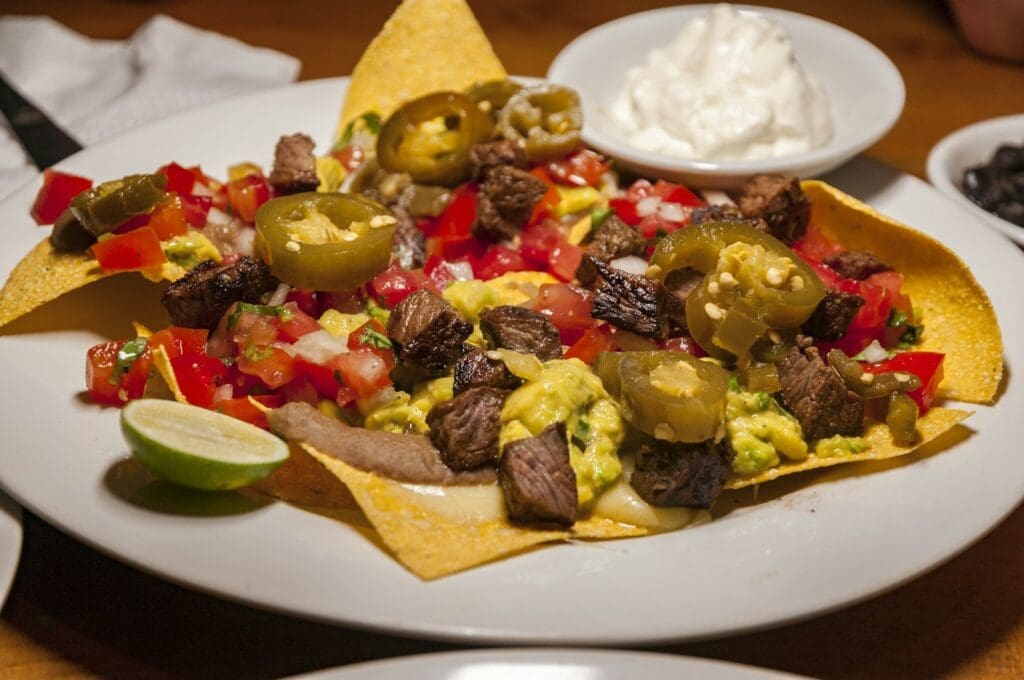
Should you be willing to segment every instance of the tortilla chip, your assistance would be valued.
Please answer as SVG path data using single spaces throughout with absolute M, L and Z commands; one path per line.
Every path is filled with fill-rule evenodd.
M 347 487 L 299 445 L 291 444 L 289 458 L 269 476 L 253 484 L 250 488 L 289 503 L 311 508 L 350 509 L 357 509 L 358 505 Z
M 507 75 L 482 29 L 464 0 L 405 0 L 394 12 L 367 48 L 354 69 L 340 118 L 337 137 L 341 136 L 347 124 L 367 112 L 374 111 L 385 119 L 404 102 L 434 92 L 446 90 L 463 90 L 479 81 L 504 79 Z
M 969 416 L 970 412 L 961 410 L 933 407 L 917 421 L 918 441 L 908 447 L 897 446 L 893 443 L 888 427 L 882 422 L 873 422 L 869 424 L 863 436 L 871 446 L 863 453 L 841 456 L 819 457 L 812 453 L 804 460 L 783 463 L 758 475 L 747 477 L 732 477 L 725 485 L 725 489 L 738 489 L 773 480 L 779 477 L 800 472 L 842 464 L 873 460 L 881 460 L 908 454 L 944 433 Z
M 601 540 L 619 538 L 644 536 L 659 532 L 653 529 L 621 523 L 601 516 L 592 516 L 578 521 L 572 526 L 571 538 Z
M 905 276 L 903 288 L 923 317 L 924 331 L 921 344 L 914 349 L 944 353 L 944 379 L 937 391 L 941 396 L 976 403 L 990 404 L 994 401 L 1003 372 L 1001 332 L 990 300 L 969 269 L 955 253 L 934 239 L 878 213 L 865 204 L 820 181 L 810 180 L 800 183 L 812 203 L 811 220 L 826 237 L 836 240 L 851 249 L 872 251 Z
M 569 532 L 560 530 L 543 530 L 515 527 L 504 519 L 462 518 L 439 510 L 417 500 L 418 495 L 402 484 L 350 466 L 303 443 L 303 448 L 346 485 L 358 504 L 385 544 L 402 564 L 420 578 L 433 579 L 467 569 L 522 551 L 539 544 L 569 538 Z
M 13 269 L 0 293 L 0 327 L 63 295 L 107 276 L 101 271 L 94 258 L 88 252 L 78 253 L 65 253 L 56 251 L 47 237 L 34 247 Z
M 177 402 L 184 403 L 189 403 L 180 387 L 175 374 L 169 357 L 164 347 L 159 346 L 152 348 L 152 360 L 158 374 Z M 147 396 L 148 396 L 150 386 L 147 381 Z

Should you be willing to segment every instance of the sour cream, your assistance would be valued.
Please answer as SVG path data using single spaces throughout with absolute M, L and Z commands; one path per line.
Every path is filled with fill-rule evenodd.
M 609 112 L 637 148 L 695 160 L 757 160 L 801 153 L 826 144 L 834 130 L 829 100 L 823 88 L 796 60 L 792 44 L 784 30 L 764 17 L 741 13 L 723 3 L 708 14 L 686 22 L 675 40 L 665 47 L 649 51 L 645 64 L 631 69 Z

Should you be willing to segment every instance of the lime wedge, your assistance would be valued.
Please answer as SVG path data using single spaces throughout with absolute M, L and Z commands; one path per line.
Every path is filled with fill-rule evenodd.
M 289 454 L 287 444 L 272 434 L 235 418 L 195 406 L 161 399 L 139 399 L 128 403 L 121 411 L 121 429 L 135 456 L 150 471 L 167 481 L 191 488 L 205 490 L 223 490 L 241 487 L 265 477 L 286 460 Z

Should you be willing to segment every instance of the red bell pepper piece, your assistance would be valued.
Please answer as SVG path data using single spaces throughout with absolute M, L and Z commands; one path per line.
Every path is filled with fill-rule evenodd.
M 51 225 L 61 213 L 69 207 L 72 199 L 80 193 L 91 187 L 94 182 L 90 179 L 50 169 L 43 171 L 43 183 L 37 195 L 30 212 L 37 225 Z
M 167 261 L 161 249 L 159 240 L 154 230 L 147 225 L 126 233 L 102 240 L 92 246 L 92 252 L 101 268 L 106 273 L 144 269 Z

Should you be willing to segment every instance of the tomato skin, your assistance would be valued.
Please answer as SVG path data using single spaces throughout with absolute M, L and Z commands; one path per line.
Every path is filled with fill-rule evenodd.
M 299 374 L 306 377 L 321 397 L 333 400 L 337 398 L 341 386 L 336 378 L 335 370 L 329 366 L 314 363 L 298 356 L 296 363 Z
M 117 235 L 94 244 L 91 248 L 93 254 L 102 270 L 107 273 L 118 271 L 133 271 L 161 264 L 167 261 L 160 247 L 160 243 L 155 231 L 150 227 L 144 226 L 124 234 Z
M 918 404 L 921 415 L 928 411 L 933 401 L 944 374 L 943 366 L 944 354 L 936 352 L 919 351 L 899 352 L 890 359 L 871 364 L 862 364 L 864 371 L 875 374 L 891 372 L 902 372 L 914 374 L 921 380 L 921 387 L 906 394 Z
M 581 338 L 585 331 L 597 323 L 591 316 L 593 305 L 591 293 L 567 283 L 561 284 L 545 284 L 540 287 L 538 295 L 532 306 L 533 310 L 547 315 L 560 333 L 562 343 L 571 346 Z
M 275 389 L 292 381 L 297 375 L 297 369 L 295 360 L 290 354 L 280 347 L 272 346 L 252 346 L 240 354 L 237 360 L 236 365 L 239 371 L 245 374 L 257 377 L 270 389 Z M 253 358 L 246 357 L 247 352 L 251 352 Z
M 253 405 L 249 399 L 253 399 L 265 407 L 273 409 L 282 406 L 286 400 L 283 395 L 272 394 L 252 397 L 241 397 L 224 399 L 218 402 L 215 410 L 222 413 L 265 429 L 270 429 L 265 413 Z
M 227 184 L 227 193 L 228 203 L 237 216 L 245 222 L 250 224 L 254 222 L 258 208 L 271 198 L 271 190 L 266 178 L 259 174 L 250 174 Z
M 185 235 L 188 231 L 189 224 L 181 207 L 181 202 L 179 196 L 175 196 L 160 204 L 149 217 L 148 226 L 153 229 L 157 237 L 161 241 L 169 240 L 177 236 Z
M 554 248 L 550 251 L 548 259 L 548 268 L 551 273 L 563 281 L 570 282 L 575 279 L 575 274 L 582 260 L 584 253 L 583 249 L 560 238 Z
M 285 302 L 284 307 L 291 314 L 291 319 L 287 321 L 283 321 L 279 316 L 277 319 L 278 330 L 281 337 L 289 343 L 293 343 L 303 336 L 321 329 L 316 319 L 302 311 L 295 302 Z
M 681 184 L 673 183 L 658 179 L 653 186 L 653 195 L 659 196 L 664 202 L 675 203 L 685 206 L 692 207 L 700 207 L 705 205 L 704 201 L 685 186 Z
M 560 184 L 572 186 L 599 186 L 602 177 L 611 166 L 611 162 L 599 154 L 589 149 L 582 149 L 571 154 L 565 158 L 560 160 L 549 162 L 546 167 L 551 179 Z
M 127 341 L 110 341 L 93 346 L 88 350 L 86 358 L 86 385 L 92 400 L 100 404 L 120 406 L 129 401 L 143 396 L 151 364 L 151 353 L 148 347 L 132 364 L 128 371 L 116 382 L 112 383 L 111 379 L 115 372 L 118 353 L 125 345 Z
M 843 246 L 827 239 L 813 222 L 807 225 L 806 234 L 800 239 L 792 244 L 791 248 L 806 261 L 817 263 L 821 263 L 828 257 L 844 250 Z
M 523 271 L 529 268 L 520 252 L 503 245 L 494 245 L 488 249 L 482 257 L 476 259 L 472 262 L 474 274 L 478 279 L 489 280 L 510 272 Z
M 382 389 L 392 384 L 389 374 L 390 368 L 385 360 L 376 353 L 366 348 L 339 355 L 330 360 L 328 365 L 337 371 L 343 382 L 343 387 L 349 388 L 354 391 L 356 399 L 364 399 L 372 396 Z
M 577 358 L 589 365 L 593 363 L 599 353 L 617 350 L 613 329 L 609 324 L 602 324 L 585 330 L 580 338 L 564 354 L 564 359 Z
M 539 166 L 530 170 L 529 173 L 547 185 L 547 191 L 535 205 L 527 222 L 529 226 L 551 217 L 554 207 L 562 200 L 550 175 L 545 168 Z
M 43 173 L 43 183 L 38 192 L 30 212 L 31 215 L 38 225 L 51 225 L 63 211 L 69 207 L 72 199 L 83 191 L 92 187 L 93 181 L 87 178 L 46 168 Z
M 637 212 L 635 202 L 626 198 L 614 198 L 609 200 L 609 206 L 622 221 L 631 226 L 636 226 L 640 223 L 641 218 Z
M 179 387 L 189 403 L 206 408 L 212 408 L 215 390 L 228 379 L 230 371 L 221 361 L 200 352 L 187 351 L 171 359 L 171 365 Z
M 372 280 L 368 285 L 373 294 L 379 298 L 388 309 L 392 308 L 414 292 L 424 288 L 437 292 L 436 286 L 426 275 L 422 269 L 412 270 L 405 270 L 395 263 Z
M 477 212 L 477 187 L 472 184 L 464 184 L 453 191 L 451 200 L 445 209 L 437 219 L 436 226 L 429 235 L 438 239 L 443 243 L 455 241 L 465 241 L 472 238 L 472 226 L 475 221 Z
M 151 348 L 159 346 L 163 348 L 169 359 L 173 359 L 187 352 L 192 353 L 204 353 L 208 333 L 207 329 L 196 329 L 172 326 L 152 334 L 148 341 Z
M 191 170 L 187 169 L 175 162 L 172 162 L 159 168 L 156 172 L 167 176 L 167 184 L 165 188 L 166 192 L 172 192 L 182 195 L 189 195 L 193 193 L 193 187 L 197 180 L 195 175 Z
M 213 203 L 213 198 L 209 196 L 185 195 L 183 194 L 178 197 L 183 215 L 186 222 L 193 227 L 197 228 L 201 228 L 205 227 L 208 215 Z

